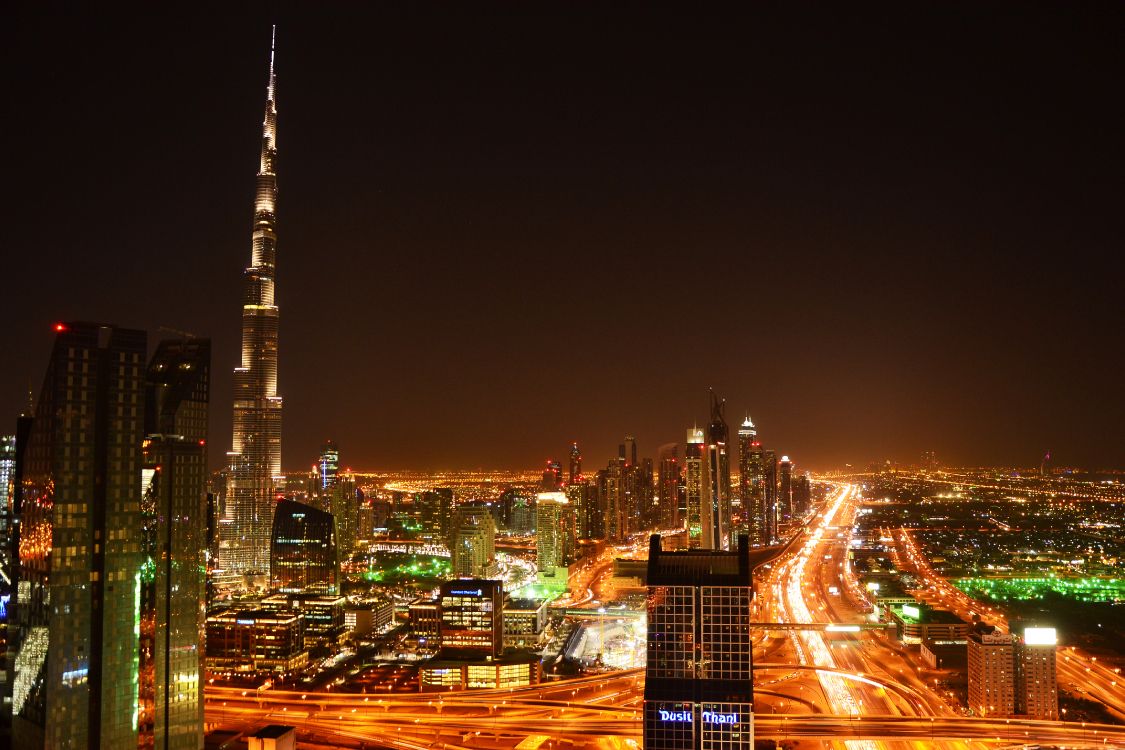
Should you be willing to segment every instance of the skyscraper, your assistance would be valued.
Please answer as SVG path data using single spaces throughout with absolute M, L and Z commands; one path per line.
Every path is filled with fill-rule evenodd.
M 739 538 L 737 551 L 690 550 L 678 552 L 662 552 L 659 535 L 652 535 L 647 572 L 647 656 L 644 695 L 644 747 L 648 750 L 750 750 L 753 746 L 753 675 L 750 607 L 753 596 L 751 557 L 745 536 Z
M 13 566 L 15 594 L 11 649 L 15 653 L 12 693 L 12 746 L 22 748 L 120 748 L 138 745 L 138 636 L 140 617 L 141 529 L 140 502 L 146 333 L 87 323 L 60 324 L 34 416 L 17 450 L 16 536 Z
M 275 298 L 276 260 L 277 142 L 276 79 L 274 65 L 274 44 L 271 40 L 270 64 L 253 222 L 251 265 L 245 271 L 245 287 L 242 321 L 241 365 L 235 369 L 235 392 L 233 414 L 233 435 L 225 512 L 228 522 L 222 526 L 228 537 L 221 541 L 220 564 L 228 570 L 240 572 L 263 572 L 268 570 L 274 491 L 281 475 L 282 398 L 278 393 L 278 345 L 279 311 Z
M 577 442 L 573 442 L 570 450 L 570 454 L 568 484 L 573 485 L 581 479 L 582 475 L 582 455 Z
M 270 585 L 273 590 L 289 594 L 334 594 L 338 592 L 338 564 L 335 522 L 331 514 L 297 501 L 283 500 L 276 505 L 272 527 Z
M 738 433 L 739 467 L 739 500 L 743 514 L 747 514 L 752 501 L 752 492 L 754 471 L 751 462 L 751 454 L 756 438 L 756 429 L 748 414 L 744 421 L 739 428 Z
M 793 505 L 792 480 L 792 463 L 787 455 L 782 455 L 779 465 L 779 483 L 778 512 L 785 520 L 790 521 L 796 516 Z
M 711 486 L 712 502 L 714 510 L 714 542 L 710 547 L 716 549 L 725 549 L 729 547 L 730 539 L 731 498 L 730 465 L 728 447 L 730 443 L 729 428 L 725 420 L 725 399 L 719 399 L 712 389 L 710 393 L 710 421 L 707 432 L 708 453 L 712 471 Z
M 710 485 L 709 466 L 703 430 L 695 427 L 687 431 L 686 436 L 684 466 L 684 488 L 686 511 L 686 524 L 689 548 L 698 548 L 703 546 L 704 513 L 707 509 Z
M 144 466 L 142 473 L 147 503 L 154 511 L 152 597 L 146 597 L 154 611 L 153 676 L 153 742 L 156 749 L 196 750 L 203 741 L 202 651 L 205 622 L 204 602 L 205 594 L 204 564 L 207 463 L 206 448 L 210 376 L 210 341 L 203 339 L 161 341 L 148 367 L 145 387 Z
M 674 443 L 661 446 L 659 453 L 657 497 L 660 508 L 660 525 L 667 530 L 683 526 L 684 520 L 679 509 L 680 494 L 679 490 L 681 473 L 681 468 L 678 458 L 678 446 Z
M 318 463 L 318 469 L 320 488 L 323 491 L 335 484 L 339 468 L 339 449 L 333 441 L 329 440 L 322 447 Z
M 488 578 L 495 573 L 495 525 L 491 508 L 483 503 L 468 503 L 458 506 L 453 512 L 453 520 L 448 544 L 451 554 L 452 570 L 453 576 L 475 578 Z
M 741 425 L 739 432 L 740 489 L 742 496 L 742 512 L 745 518 L 750 543 L 755 546 L 763 546 L 775 543 L 777 536 L 777 512 L 769 486 L 771 481 L 767 463 L 770 459 L 757 438 L 756 428 L 748 416 Z
M 564 569 L 572 563 L 575 546 L 575 509 L 570 504 L 565 494 L 561 492 L 542 492 L 537 495 L 536 503 L 537 513 L 536 536 L 537 568 L 541 576 L 552 577 L 558 573 L 559 569 Z M 567 573 L 563 570 L 561 583 L 565 588 Z

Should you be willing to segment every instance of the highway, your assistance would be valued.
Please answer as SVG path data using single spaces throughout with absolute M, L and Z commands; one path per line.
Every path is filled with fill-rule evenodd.
M 753 619 L 763 622 L 816 624 L 811 630 L 776 629 L 764 631 L 755 638 L 755 735 L 760 738 L 842 741 L 850 750 L 868 750 L 894 740 L 897 746 L 971 748 L 973 743 L 1006 746 L 1047 743 L 1076 747 L 1125 747 L 1125 726 L 994 718 L 972 718 L 959 715 L 916 674 L 912 661 L 875 629 L 852 633 L 824 632 L 823 623 L 859 624 L 864 618 L 842 593 L 856 591 L 845 557 L 857 496 L 854 486 L 842 486 L 828 499 L 823 510 L 759 576 Z M 366 695 L 269 690 L 263 692 L 211 686 L 206 688 L 206 717 L 209 725 L 249 729 L 271 722 L 296 725 L 309 741 L 337 747 L 390 747 L 403 750 L 479 748 L 511 750 L 530 737 L 547 750 L 568 746 L 615 750 L 635 750 L 641 738 L 644 670 L 636 669 L 556 681 L 523 688 L 463 692 Z M 1111 695 L 1119 695 L 1115 673 L 1078 654 L 1060 659 L 1060 675 L 1083 674 Z M 951 603 L 978 611 L 982 607 L 936 577 L 928 583 Z M 586 601 L 608 571 L 601 560 L 582 581 Z M 900 535 L 901 553 L 922 571 L 927 566 L 908 538 Z M 983 616 L 1000 617 L 984 607 Z

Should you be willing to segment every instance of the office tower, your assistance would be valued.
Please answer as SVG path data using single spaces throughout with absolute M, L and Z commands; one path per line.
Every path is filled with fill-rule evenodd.
M 474 578 L 487 578 L 495 573 L 495 525 L 490 507 L 482 503 L 472 503 L 458 506 L 454 512 L 450 536 L 448 544 L 451 552 L 452 572 L 454 576 Z
M 742 497 L 742 512 L 751 544 L 755 546 L 769 545 L 775 542 L 777 537 L 777 515 L 768 486 L 770 481 L 766 454 L 757 438 L 756 428 L 748 415 L 739 430 L 740 493 Z
M 11 708 L 13 748 L 120 748 L 138 745 L 138 636 L 140 616 L 141 526 L 140 503 L 146 340 L 145 332 L 87 323 L 59 324 L 33 421 L 18 434 L 16 475 L 19 479 L 15 503 L 14 617 L 10 627 L 14 665 Z
M 603 523 L 604 538 L 619 542 L 627 536 L 627 518 L 625 496 L 625 478 L 626 468 L 624 460 L 619 457 L 609 462 L 605 470 L 599 471 L 597 477 L 599 502 Z
M 1010 716 L 1016 714 L 1016 694 L 1015 671 L 1016 637 L 1010 634 L 995 632 L 975 632 L 970 634 L 967 643 L 968 704 L 970 709 L 978 716 Z
M 572 561 L 575 548 L 575 513 L 564 492 L 542 492 L 537 495 L 536 502 L 537 513 L 536 534 L 537 568 L 541 574 L 554 575 L 558 569 L 568 567 Z M 562 574 L 564 586 L 566 581 L 565 570 Z
M 787 455 L 783 455 L 779 464 L 778 504 L 779 515 L 788 520 L 792 520 L 796 515 L 793 508 L 792 485 L 792 463 Z
M 565 491 L 568 500 L 575 509 L 576 536 L 583 539 L 589 539 L 596 538 L 601 527 L 600 511 L 596 499 L 596 493 L 588 481 L 581 477 L 577 482 L 568 485 Z
M 1055 628 L 1037 627 L 1026 627 L 1020 635 L 1017 650 L 1016 675 L 1017 693 L 1017 709 L 1019 713 L 1033 719 L 1055 720 L 1059 718 L 1058 708 L 1057 647 L 1057 634 Z
M 1041 476 L 1049 476 L 1051 472 L 1051 453 L 1048 449 L 1044 454 L 1041 460 L 1039 471 Z
M 582 455 L 577 442 L 573 442 L 570 451 L 570 455 L 568 483 L 572 485 L 581 480 L 582 474 Z
M 440 622 L 439 627 L 443 655 L 465 658 L 495 658 L 500 656 L 503 650 L 503 584 L 500 580 L 460 579 L 445 582 L 440 586 L 439 601 Z
M 710 421 L 707 431 L 707 442 L 712 465 L 712 471 L 715 475 L 712 486 L 717 489 L 714 500 L 721 526 L 718 538 L 729 540 L 729 520 L 731 516 L 731 494 L 730 463 L 728 449 L 730 444 L 729 429 L 725 419 L 725 399 L 720 400 L 712 390 L 710 394 Z M 722 548 L 726 549 L 726 542 Z
M 660 509 L 657 503 L 653 460 L 649 458 L 642 458 L 636 468 L 638 475 L 638 497 L 641 507 L 640 519 L 642 524 L 640 528 L 649 529 L 657 528 L 660 521 Z
M 444 544 L 448 541 L 451 525 L 454 501 L 452 488 L 435 488 L 415 495 L 414 500 L 419 530 L 420 538 L 436 544 Z
M 684 487 L 686 511 L 686 526 L 688 533 L 688 548 L 699 548 L 703 546 L 704 513 L 707 509 L 711 482 L 709 475 L 709 464 L 703 430 L 696 428 L 687 430 L 685 446 L 684 473 Z
M 221 526 L 228 538 L 221 540 L 221 566 L 228 570 L 243 573 L 260 573 L 268 570 L 274 491 L 281 475 L 282 398 L 278 393 L 278 342 L 279 312 L 275 297 L 276 250 L 277 150 L 276 138 L 277 116 L 275 93 L 274 45 L 271 41 L 270 65 L 253 220 L 251 265 L 245 271 L 245 287 L 242 321 L 241 362 L 234 375 L 233 435 L 225 512 L 227 522 Z
M 706 549 L 725 550 L 729 548 L 730 536 L 730 510 L 729 487 L 723 486 L 723 467 L 727 465 L 725 446 L 720 443 L 711 442 L 706 446 L 707 468 L 707 480 L 702 511 L 702 523 L 701 546 Z
M 284 593 L 299 594 L 336 594 L 339 589 L 339 573 L 335 522 L 332 515 L 309 505 L 290 500 L 283 500 L 276 505 L 272 528 L 271 549 L 270 589 Z
M 695 550 L 663 552 L 659 535 L 652 535 L 647 572 L 647 661 L 644 694 L 644 747 L 648 750 L 751 750 L 753 746 L 753 688 L 750 607 L 753 596 L 751 559 L 746 538 L 740 536 L 736 551 Z
M 938 463 L 936 452 L 932 450 L 927 450 L 922 452 L 921 457 L 921 467 L 925 470 L 932 471 L 937 469 Z
M 0 569 L 7 575 L 11 568 L 10 545 L 6 543 L 11 532 L 12 504 L 14 493 L 14 481 L 16 458 L 16 435 L 5 435 L 0 437 L 0 543 Z M 0 583 L 0 592 L 7 593 L 7 581 Z
M 777 527 L 781 513 L 778 500 L 778 469 L 776 453 L 774 450 L 762 449 L 763 491 L 764 498 L 771 521 L 771 525 L 774 541 L 778 541 L 778 531 Z
M 804 517 L 809 511 L 811 507 L 811 480 L 807 474 L 799 476 L 793 480 L 792 493 L 794 512 L 797 517 Z
M 623 451 L 621 457 L 625 459 L 627 466 L 632 467 L 638 465 L 636 441 L 634 436 L 627 436 L 624 438 Z
M 540 490 L 546 492 L 555 491 L 561 488 L 563 484 L 561 463 L 556 460 L 547 460 L 540 484 Z
M 203 742 L 202 653 L 205 607 L 205 505 L 207 478 L 207 433 L 211 356 L 209 339 L 162 340 L 149 364 L 146 376 L 144 462 L 142 473 L 146 504 L 154 510 L 152 549 L 152 595 L 144 598 L 154 617 L 154 640 L 151 651 L 154 707 L 153 740 L 154 748 L 196 750 Z M 149 664 L 145 663 L 141 673 L 147 675 Z
M 659 457 L 657 487 L 656 493 L 660 511 L 659 523 L 663 529 L 674 529 L 682 526 L 684 521 L 679 512 L 679 490 L 681 467 L 678 458 L 678 444 L 672 443 L 661 446 L 658 453 Z
M 333 441 L 329 440 L 322 447 L 317 466 L 320 490 L 324 491 L 335 484 L 339 468 L 339 449 Z
M 348 474 L 339 476 L 328 489 L 328 507 L 336 525 L 336 539 L 338 559 L 343 563 L 354 553 L 356 545 L 360 492 L 356 486 L 354 476 Z

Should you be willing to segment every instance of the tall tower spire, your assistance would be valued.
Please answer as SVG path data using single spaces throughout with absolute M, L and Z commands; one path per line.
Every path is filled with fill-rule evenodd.
M 275 58 L 276 26 L 271 38 L 268 87 L 263 124 L 260 166 L 257 176 L 253 218 L 251 263 L 244 272 L 241 363 L 235 370 L 232 448 L 226 490 L 226 502 L 220 540 L 219 563 L 225 570 L 244 573 L 268 572 L 274 489 L 281 483 L 281 428 L 282 400 L 277 388 L 279 311 L 275 298 L 276 262 L 277 124 Z

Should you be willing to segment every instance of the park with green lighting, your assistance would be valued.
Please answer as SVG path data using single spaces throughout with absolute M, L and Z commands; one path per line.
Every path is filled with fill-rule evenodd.
M 973 577 L 953 579 L 952 583 L 970 597 L 995 601 L 1028 601 L 1042 599 L 1049 594 L 1059 595 L 1077 602 L 1125 602 L 1125 579 L 1091 577 L 1075 578 L 1048 577 L 992 578 Z
M 362 579 L 369 583 L 384 583 L 393 584 L 406 583 L 435 582 L 447 579 L 451 572 L 451 560 L 447 557 L 408 553 L 394 553 L 386 552 L 373 556 L 367 570 L 361 574 Z

